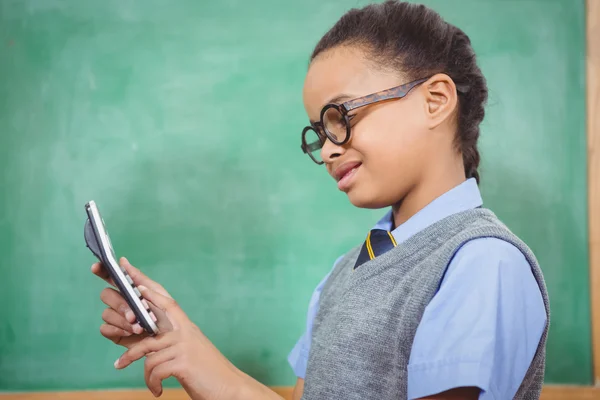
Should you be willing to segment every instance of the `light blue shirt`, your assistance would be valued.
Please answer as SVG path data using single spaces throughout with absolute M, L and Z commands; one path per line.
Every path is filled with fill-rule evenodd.
M 474 386 L 481 388 L 479 399 L 491 400 L 512 399 L 521 383 L 535 353 L 546 322 L 546 313 L 540 291 L 530 267 L 523 254 L 511 244 L 496 238 L 480 238 L 468 242 L 459 249 L 449 264 L 439 289 L 425 310 L 415 335 L 408 367 L 408 399 L 417 399 L 459 387 Z M 482 206 L 482 199 L 475 179 L 469 179 L 436 199 L 392 232 L 399 246 L 411 236 L 440 220 L 453 214 Z M 288 356 L 288 360 L 297 376 L 304 379 L 310 349 L 313 320 L 318 310 L 320 294 L 331 270 L 313 292 L 308 311 L 306 330 Z M 381 229 L 392 229 L 391 209 L 374 227 Z

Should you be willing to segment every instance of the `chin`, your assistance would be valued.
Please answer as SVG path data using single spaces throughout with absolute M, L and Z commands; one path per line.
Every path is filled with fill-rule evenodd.
M 367 209 L 378 209 L 387 207 L 391 205 L 391 203 L 387 201 L 383 200 L 383 197 L 377 195 L 377 192 L 373 191 L 350 190 L 347 194 L 349 200 L 355 207 Z

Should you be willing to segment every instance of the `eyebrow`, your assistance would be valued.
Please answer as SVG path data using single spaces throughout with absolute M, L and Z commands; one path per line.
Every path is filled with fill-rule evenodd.
M 347 94 L 339 94 L 331 99 L 327 102 L 325 104 L 335 103 L 339 103 L 341 100 L 350 99 L 353 97 Z

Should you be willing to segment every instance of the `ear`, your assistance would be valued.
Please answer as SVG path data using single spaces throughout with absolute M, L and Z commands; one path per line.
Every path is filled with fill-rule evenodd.
M 453 81 L 448 75 L 440 73 L 433 76 L 423 84 L 422 89 L 425 93 L 426 107 L 425 111 L 429 124 L 429 128 L 433 129 L 445 122 L 451 121 L 457 109 L 458 103 L 457 93 L 455 85 Z

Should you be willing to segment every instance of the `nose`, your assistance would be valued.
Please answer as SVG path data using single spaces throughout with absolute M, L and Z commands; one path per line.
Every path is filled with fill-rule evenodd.
M 323 145 L 321 150 L 321 154 L 322 160 L 326 163 L 331 163 L 337 158 L 344 154 L 347 150 L 343 146 L 337 145 L 331 142 L 328 138 Z

